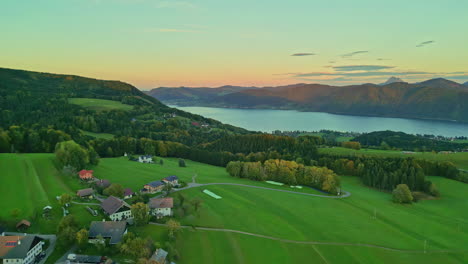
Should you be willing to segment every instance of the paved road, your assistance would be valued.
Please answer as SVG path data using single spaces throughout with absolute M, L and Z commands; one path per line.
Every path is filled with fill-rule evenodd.
M 254 188 L 282 192 L 296 194 L 308 196 L 312 196 L 325 198 L 329 198 L 336 199 L 345 198 L 351 196 L 351 192 L 343 191 L 342 190 L 343 194 L 339 196 L 335 196 L 323 195 L 300 192 L 285 190 L 278 189 L 265 187 L 249 185 L 244 184 L 228 183 L 207 183 L 203 184 L 197 183 L 189 183 L 187 187 L 177 189 L 173 189 L 172 193 L 173 192 L 175 192 L 184 190 L 192 188 L 207 186 L 214 185 L 225 185 L 238 186 L 250 188 Z
M 56 235 L 50 234 L 30 234 L 26 233 L 10 232 L 5 232 L 6 235 L 11 235 L 16 236 L 14 235 L 20 236 L 29 235 L 33 235 L 49 241 L 50 242 L 49 247 L 45 250 L 46 254 L 46 256 L 38 263 L 40 264 L 44 264 L 50 255 L 51 255 L 55 248 L 57 239 Z
M 269 236 L 236 230 L 229 229 L 211 228 L 203 227 L 181 226 L 181 228 L 187 229 L 191 229 L 209 231 L 221 232 L 236 233 L 251 236 L 273 240 L 282 242 L 295 244 L 316 245 L 346 246 L 365 247 L 372 248 L 376 248 L 394 252 L 417 253 L 463 253 L 468 252 L 468 250 L 418 250 L 400 249 L 378 245 L 371 244 L 357 243 L 330 242 L 310 241 L 305 241 L 291 240 L 285 239 Z M 166 226 L 166 224 L 162 224 L 153 222 L 150 222 L 150 224 L 158 226 Z

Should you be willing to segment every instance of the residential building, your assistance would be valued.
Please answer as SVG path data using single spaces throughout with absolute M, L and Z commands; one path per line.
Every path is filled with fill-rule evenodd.
M 119 243 L 127 232 L 127 221 L 93 221 L 91 223 L 88 235 L 88 243 L 98 243 L 100 242 L 98 238 L 100 236 L 108 241 L 110 245 L 114 245 Z
M 148 204 L 150 210 L 150 214 L 157 217 L 157 218 L 161 218 L 167 216 L 171 216 L 172 214 L 173 202 L 173 198 L 171 197 L 168 197 L 164 198 L 156 198 L 150 199 L 150 200 Z
M 170 176 L 169 176 L 161 180 L 166 184 L 169 184 L 173 186 L 174 187 L 179 185 L 178 181 L 178 177 L 174 175 Z
M 108 215 L 111 220 L 114 221 L 120 221 L 126 219 L 132 218 L 132 214 L 130 209 L 130 205 L 118 198 L 113 196 L 111 196 L 101 202 L 101 207 L 107 216 Z
M 129 188 L 125 188 L 124 191 L 124 199 L 129 199 L 133 197 L 133 191 Z
M 78 172 L 78 174 L 81 180 L 92 180 L 94 178 L 93 174 L 93 170 L 82 170 Z
M 161 248 L 158 248 L 151 257 L 150 260 L 154 261 L 158 264 L 166 264 L 166 260 L 168 253 L 169 252 L 167 252 Z
M 164 187 L 164 183 L 161 181 L 154 181 L 145 185 L 143 190 L 142 190 L 143 192 L 154 193 L 162 191 L 162 190 Z
M 17 236 L 6 236 L 0 235 L 0 263 L 9 264 L 27 264 L 34 263 L 36 258 L 43 250 L 44 240 L 36 236 L 31 235 Z
M 100 180 L 99 179 L 96 183 L 96 186 L 102 189 L 108 188 L 111 184 L 112 183 L 108 180 L 104 179 Z
M 86 189 L 82 189 L 77 191 L 77 195 L 79 198 L 86 199 L 92 199 L 94 194 L 94 190 L 92 188 L 88 188 Z

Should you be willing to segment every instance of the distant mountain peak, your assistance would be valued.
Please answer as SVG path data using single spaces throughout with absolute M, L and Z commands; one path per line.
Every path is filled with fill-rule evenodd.
M 385 82 L 380 84 L 381 85 L 386 85 L 394 83 L 403 82 L 401 83 L 405 82 L 401 79 L 393 76 L 391 77 Z
M 435 78 L 419 83 L 419 84 L 430 87 L 437 88 L 462 88 L 464 87 L 460 84 L 456 82 L 442 78 Z

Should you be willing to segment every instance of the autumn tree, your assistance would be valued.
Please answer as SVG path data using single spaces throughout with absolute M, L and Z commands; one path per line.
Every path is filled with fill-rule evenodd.
M 61 195 L 59 199 L 59 203 L 61 206 L 65 206 L 65 205 L 70 203 L 72 199 L 72 198 L 69 194 L 65 193 Z
M 88 242 L 89 233 L 88 230 L 84 229 L 82 229 L 76 233 L 76 240 L 77 244 L 80 248 L 84 248 L 85 246 Z
M 149 214 L 149 208 L 146 204 L 139 202 L 140 203 L 133 204 L 131 207 L 131 211 L 134 218 L 135 224 L 135 225 L 140 226 L 144 225 L 148 223 L 150 217 Z
M 169 233 L 169 236 L 172 237 L 176 234 L 175 233 L 179 231 L 181 227 L 180 223 L 175 220 L 171 219 L 167 221 L 166 225 L 168 229 Z

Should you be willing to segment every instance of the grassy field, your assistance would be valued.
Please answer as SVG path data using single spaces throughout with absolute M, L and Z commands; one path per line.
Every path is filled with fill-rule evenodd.
M 54 158 L 54 154 L 0 154 L 0 168 L 2 168 L 2 174 L 0 178 L 0 213 L 0 218 L 5 220 L 13 224 L 21 219 L 31 220 L 32 226 L 27 232 L 55 233 L 57 224 L 63 216 L 63 212 L 55 197 L 64 193 L 70 193 L 73 197 L 78 189 L 85 188 L 77 180 L 61 175 L 55 168 L 53 162 Z M 69 210 L 71 214 L 74 214 L 83 227 L 88 227 L 90 221 L 101 219 L 97 217 L 92 217 L 89 213 L 85 211 L 85 207 L 81 205 L 72 205 Z M 42 208 L 48 205 L 53 207 L 50 220 L 42 218 Z M 12 217 L 11 212 L 15 209 L 22 211 L 18 217 Z
M 133 191 L 140 190 L 147 183 L 164 178 L 168 176 L 175 175 L 179 177 L 181 181 L 192 182 L 192 177 L 196 174 L 196 183 L 218 183 L 223 182 L 245 184 L 265 187 L 286 190 L 324 195 L 324 193 L 318 191 L 310 188 L 297 189 L 286 186 L 277 186 L 263 182 L 259 182 L 230 177 L 224 168 L 209 165 L 197 162 L 186 160 L 187 167 L 179 167 L 177 158 L 162 158 L 165 164 L 161 165 L 159 163 L 160 158 L 157 158 L 156 164 L 146 164 L 130 161 L 125 157 L 119 158 L 105 158 L 100 160 L 100 164 L 94 168 L 94 175 L 98 178 L 110 180 L 112 182 L 119 183 L 126 187 L 132 188 Z
M 412 205 L 398 205 L 392 203 L 390 194 L 364 187 L 358 178 L 342 176 L 343 188 L 353 194 L 350 198 L 334 199 L 305 196 L 259 189 L 222 185 L 205 187 L 224 198 L 216 200 L 201 192 L 205 188 L 193 188 L 181 192 L 189 199 L 197 197 L 203 200 L 202 208 L 192 216 L 178 219 L 184 224 L 207 227 L 232 229 L 290 240 L 373 244 L 388 247 L 411 250 L 422 250 L 426 239 L 429 253 L 407 253 L 387 251 L 382 249 L 352 246 L 312 245 L 297 244 L 232 233 L 184 229 L 179 235 L 177 247 L 182 258 L 176 262 L 181 264 L 212 263 L 329 263 L 468 263 L 468 252 L 458 253 L 435 253 L 430 250 L 465 250 L 468 242 L 468 185 L 439 177 L 430 177 L 438 186 L 442 194 L 441 199 L 422 201 Z M 52 233 L 62 215 L 54 196 L 65 192 L 73 193 L 82 186 L 77 180 L 62 176 L 53 166 L 53 154 L 0 154 L 0 167 L 8 169 L 0 179 L 0 197 L 1 217 L 10 219 L 9 212 L 15 208 L 21 208 L 25 217 L 32 215 L 35 209 L 51 204 L 55 209 L 53 220 L 36 219 L 30 232 Z M 122 158 L 101 159 L 100 165 L 94 168 L 96 176 L 137 190 L 145 183 L 175 174 L 188 183 L 196 173 L 196 181 L 202 183 L 223 182 L 239 183 L 292 190 L 288 187 L 279 187 L 264 183 L 230 177 L 222 168 L 186 160 L 187 168 L 178 167 L 178 159 L 164 158 L 164 165 L 132 162 Z M 165 227 L 149 225 L 144 227 L 130 229 L 143 236 L 150 236 L 156 241 L 162 242 L 168 237 Z M 73 205 L 70 210 L 84 227 L 88 227 L 90 221 L 97 220 L 85 211 L 84 206 Z M 22 186 L 22 192 L 10 186 Z M 307 188 L 306 192 L 318 192 Z M 63 250 L 53 256 L 60 256 Z
M 115 109 L 126 110 L 130 110 L 133 108 L 131 105 L 123 104 L 121 102 L 109 100 L 100 99 L 88 98 L 70 98 L 68 99 L 69 103 L 79 105 L 86 108 L 90 108 L 94 110 L 111 110 Z
M 323 148 L 319 149 L 319 153 L 323 153 L 341 155 L 367 155 L 371 156 L 392 157 L 412 157 L 434 161 L 448 161 L 452 162 L 459 168 L 463 169 L 468 170 L 468 152 L 463 152 L 448 154 L 440 154 L 429 152 L 417 152 L 413 154 L 405 154 L 401 151 L 385 150 L 363 149 L 359 150 L 355 150 L 346 148 L 338 147 L 334 147 L 332 148 Z
M 111 139 L 115 136 L 113 134 L 105 133 L 97 133 L 81 130 L 83 133 L 85 135 L 97 138 L 107 139 Z
M 344 188 L 354 193 L 350 198 L 336 200 L 316 197 L 303 197 L 293 194 L 275 193 L 271 191 L 250 189 L 234 186 L 216 186 L 209 189 L 222 196 L 221 200 L 214 199 L 204 194 L 197 188 L 183 191 L 188 198 L 200 197 L 204 202 L 199 214 L 189 223 L 199 226 L 232 229 L 292 240 L 309 241 L 357 243 L 365 243 L 410 250 L 423 250 L 426 239 L 428 254 L 394 252 L 381 249 L 352 246 L 317 245 L 304 245 L 271 240 L 241 234 L 185 229 L 180 233 L 178 240 L 178 249 L 182 257 L 176 263 L 293 263 L 297 262 L 318 263 L 464 263 L 468 260 L 468 252 L 458 253 L 435 253 L 430 250 L 448 249 L 465 250 L 468 242 L 468 200 L 465 194 L 468 190 L 468 185 L 438 177 L 430 177 L 440 188 L 443 196 L 440 200 L 429 200 L 406 206 L 392 204 L 390 194 L 379 192 L 361 185 L 359 179 L 352 177 L 343 177 Z M 165 227 L 147 226 L 136 231 L 144 236 L 150 236 L 157 240 L 164 239 Z M 374 219 L 374 209 L 377 217 Z

